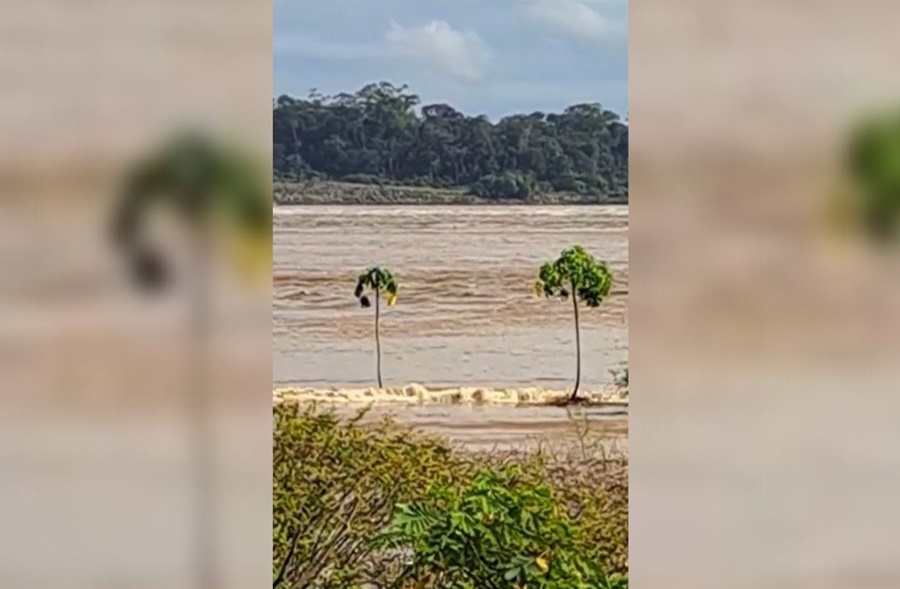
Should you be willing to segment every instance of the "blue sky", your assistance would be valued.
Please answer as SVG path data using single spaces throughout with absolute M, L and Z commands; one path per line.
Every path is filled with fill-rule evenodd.
M 385 80 L 398 84 L 405 83 L 427 103 L 445 102 L 469 114 L 487 114 L 493 119 L 516 112 L 557 111 L 576 102 L 598 102 L 625 118 L 628 98 L 628 0 L 274 0 L 274 94 L 305 96 L 312 87 L 326 94 L 355 91 L 367 83 Z

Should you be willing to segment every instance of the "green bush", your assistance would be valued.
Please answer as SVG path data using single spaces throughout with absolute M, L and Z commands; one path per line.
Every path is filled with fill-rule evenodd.
M 384 565 L 369 541 L 390 522 L 396 503 L 422 498 L 430 484 L 449 484 L 467 468 L 442 442 L 413 434 L 384 422 L 371 427 L 361 427 L 357 418 L 342 423 L 333 413 L 319 411 L 313 406 L 278 405 L 274 410 L 273 481 L 273 556 L 275 585 L 294 588 L 343 589 L 384 572 L 378 568 Z
M 537 555 L 547 561 L 546 585 L 528 583 L 528 587 L 565 587 L 565 575 L 577 569 L 583 576 L 607 570 L 612 587 L 627 587 L 627 471 L 622 461 L 608 458 L 588 431 L 579 433 L 579 446 L 569 451 L 549 450 L 511 454 L 474 454 L 452 449 L 445 441 L 413 432 L 386 421 L 366 424 L 363 412 L 352 419 L 340 419 L 333 413 L 308 405 L 281 404 L 274 407 L 273 474 L 273 586 L 289 589 L 464 589 L 437 574 L 429 577 L 421 567 L 410 569 L 410 564 L 434 558 L 447 564 L 453 556 L 438 538 L 438 526 L 418 531 L 402 521 L 403 510 L 420 509 L 441 515 L 444 527 L 463 517 L 500 516 L 498 545 L 467 552 L 457 563 L 481 571 L 480 558 L 503 563 L 500 585 L 480 584 L 474 587 L 512 587 L 540 567 Z M 529 524 L 513 515 L 524 509 L 534 511 Z M 520 567 L 518 580 L 502 579 L 513 567 L 510 562 Z M 468 533 L 457 524 L 454 539 L 461 542 Z M 395 535 L 392 547 L 382 541 L 400 531 L 408 536 Z
M 437 580 L 435 586 L 447 589 L 516 589 L 523 586 L 547 589 L 599 589 L 628 586 L 625 577 L 608 578 L 590 552 L 576 542 L 575 527 L 564 509 L 560 508 L 561 499 L 549 486 L 529 480 L 518 466 L 508 466 L 499 470 L 480 471 L 471 485 L 459 492 L 445 486 L 434 487 L 426 501 L 400 505 L 390 530 L 379 538 L 381 543 L 394 549 L 404 549 L 413 555 L 399 578 L 421 585 L 422 581 Z
M 522 465 L 524 473 L 536 484 L 550 485 L 567 514 L 576 521 L 576 542 L 594 558 L 598 564 L 610 573 L 628 574 L 628 459 L 619 453 L 609 451 L 604 433 L 592 431 L 593 422 L 569 409 L 569 417 L 574 435 L 574 441 L 566 443 L 559 442 L 551 446 L 543 444 L 537 451 L 520 453 L 512 456 L 489 456 L 485 459 L 496 468 L 512 463 Z

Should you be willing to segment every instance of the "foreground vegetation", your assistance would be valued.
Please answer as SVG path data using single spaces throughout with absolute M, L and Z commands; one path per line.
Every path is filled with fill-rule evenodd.
M 595 103 L 576 104 L 559 113 L 536 112 L 511 115 L 494 123 L 484 116 L 468 116 L 443 103 L 419 106 L 420 98 L 403 87 L 383 82 L 368 85 L 355 93 L 326 96 L 314 92 L 305 98 L 280 96 L 274 104 L 273 120 L 274 170 L 276 179 L 304 180 L 317 179 L 362 184 L 427 187 L 437 189 L 456 188 L 463 193 L 489 200 L 530 200 L 543 194 L 564 193 L 589 202 L 628 199 L 628 128 L 616 114 Z
M 395 588 L 410 589 L 512 589 L 516 587 L 577 588 L 627 587 L 627 465 L 624 458 L 610 458 L 582 431 L 577 448 L 516 454 L 471 454 L 450 447 L 445 441 L 417 434 L 388 422 L 362 424 L 362 414 L 346 422 L 312 405 L 285 404 L 274 407 L 273 549 L 274 587 L 330 589 Z

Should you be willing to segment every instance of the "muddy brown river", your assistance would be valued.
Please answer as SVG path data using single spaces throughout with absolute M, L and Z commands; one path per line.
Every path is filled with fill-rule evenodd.
M 571 387 L 575 369 L 575 338 L 572 308 L 568 302 L 536 299 L 532 290 L 541 262 L 555 258 L 565 248 L 578 243 L 608 263 L 615 279 L 610 296 L 600 308 L 581 310 L 583 358 L 582 389 L 601 390 L 612 384 L 612 372 L 628 360 L 628 212 L 626 206 L 464 206 L 293 206 L 274 209 L 273 301 L 273 387 L 278 388 L 357 388 L 375 385 L 374 310 L 360 308 L 352 293 L 358 274 L 373 264 L 390 268 L 401 286 L 396 306 L 382 309 L 380 329 L 385 387 L 417 383 L 429 388 L 458 387 L 537 387 L 560 390 Z M 516 443 L 539 436 L 562 437 L 568 429 L 565 410 L 543 407 L 473 407 L 442 404 L 378 409 L 396 413 L 402 421 L 470 445 Z M 623 445 L 628 410 L 588 409 L 588 417 L 601 423 Z
M 274 381 L 275 385 L 369 386 L 374 378 L 373 310 L 360 308 L 352 294 L 357 275 L 371 264 L 389 267 L 401 284 L 397 306 L 384 309 L 380 318 L 385 384 L 419 382 L 427 386 L 450 385 L 570 387 L 574 374 L 574 327 L 570 303 L 535 299 L 532 288 L 541 262 L 557 256 L 566 246 L 581 244 L 609 263 L 615 277 L 611 295 L 601 308 L 582 311 L 583 386 L 594 389 L 611 381 L 609 371 L 627 360 L 628 240 L 627 207 L 278 207 L 275 212 L 273 312 Z

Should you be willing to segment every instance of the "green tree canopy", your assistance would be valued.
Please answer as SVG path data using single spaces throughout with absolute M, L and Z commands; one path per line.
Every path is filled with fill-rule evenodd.
M 282 96 L 275 101 L 273 116 L 274 171 L 277 177 L 309 177 L 360 182 L 376 182 L 443 187 L 466 187 L 480 195 L 495 198 L 520 198 L 536 191 L 560 191 L 599 196 L 628 196 L 628 127 L 616 114 L 595 103 L 571 105 L 561 113 L 537 112 L 508 116 L 494 123 L 484 115 L 467 115 L 446 104 L 428 104 L 417 110 L 421 99 L 405 87 L 383 82 L 366 86 L 354 94 L 324 96 L 314 91 L 306 98 Z
M 164 265 L 143 240 L 143 228 L 152 214 L 159 208 L 172 210 L 185 220 L 193 233 L 224 236 L 228 241 L 236 262 L 245 270 L 258 276 L 263 265 L 267 275 L 271 255 L 272 213 L 269 187 L 255 159 L 238 145 L 226 142 L 200 132 L 189 131 L 178 134 L 141 158 L 130 168 L 123 184 L 113 221 L 113 237 L 123 253 L 131 258 L 137 278 L 149 287 L 163 279 Z
M 850 140 L 846 159 L 854 190 L 851 201 L 845 209 L 869 236 L 881 242 L 893 240 L 897 237 L 900 226 L 900 112 L 892 112 L 865 120 L 855 131 Z
M 391 272 L 387 269 L 379 267 L 373 267 L 368 269 L 363 273 L 359 275 L 356 287 L 354 291 L 354 296 L 359 299 L 362 307 L 368 307 L 370 303 L 365 293 L 366 289 L 370 289 L 374 292 L 385 295 L 387 299 L 389 306 L 393 306 L 396 301 L 398 290 L 398 286 Z
M 571 294 L 569 288 L 575 289 L 574 295 L 589 307 L 598 307 L 609 292 L 612 280 L 611 274 L 606 263 L 597 260 L 581 246 L 575 246 L 563 251 L 557 260 L 543 264 L 540 268 L 539 279 L 536 285 L 536 293 L 542 296 L 567 298 Z

